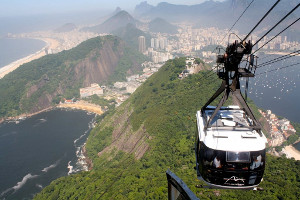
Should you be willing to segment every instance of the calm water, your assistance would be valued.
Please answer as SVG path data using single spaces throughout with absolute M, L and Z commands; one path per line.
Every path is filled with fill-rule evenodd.
M 294 146 L 299 152 L 300 150 L 300 141 L 298 144 L 297 142 Z
M 300 57 L 294 57 L 269 65 L 263 66 L 257 69 L 256 78 L 250 79 L 249 86 L 249 97 L 254 101 L 256 105 L 266 110 L 269 109 L 277 115 L 285 117 L 290 120 L 296 122 L 300 123 L 300 105 L 299 101 L 300 97 L 300 65 L 293 66 L 271 72 L 264 73 L 264 72 L 287 66 L 289 66 L 293 64 L 300 63 Z M 261 55 L 258 63 L 264 63 L 275 58 L 280 57 L 280 55 Z M 293 146 L 300 151 L 300 143 L 298 143 Z
M 17 124 L 14 122 L 0 124 L 0 199 L 31 199 L 35 193 L 40 191 L 52 181 L 62 176 L 66 176 L 71 173 L 82 170 L 84 166 L 79 163 L 81 148 L 85 141 L 91 129 L 91 125 L 94 115 L 89 115 L 85 112 L 79 111 L 52 110 L 52 111 L 42 113 L 22 121 Z
M 15 39 L 3 38 L 1 39 L 0 40 L 0 68 L 5 66 L 13 62 L 36 52 L 42 49 L 46 44 L 44 41 L 33 39 Z
M 272 72 L 264 73 L 264 72 L 298 63 L 300 63 L 300 57 L 295 57 L 283 61 L 262 67 L 257 69 L 256 73 L 256 77 L 252 79 L 250 77 L 249 88 L 249 97 L 260 107 L 266 110 L 269 109 L 277 115 L 285 117 L 290 120 L 296 122 L 300 123 L 300 119 L 299 115 L 300 111 L 300 105 L 299 101 L 300 97 L 300 65 L 297 65 L 290 67 L 278 70 Z M 263 63 L 280 56 L 262 56 L 259 63 Z

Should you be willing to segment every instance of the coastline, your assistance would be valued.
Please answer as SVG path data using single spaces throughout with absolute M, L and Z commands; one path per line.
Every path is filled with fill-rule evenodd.
M 53 106 L 49 107 L 34 113 L 26 113 L 13 117 L 1 118 L 0 120 L 0 124 L 6 121 L 13 121 L 22 120 L 33 116 L 39 114 L 43 112 L 46 112 L 51 110 L 55 108 L 56 107 Z
M 294 160 L 300 160 L 300 151 L 299 151 L 291 145 L 287 146 L 281 151 L 286 154 L 287 158 L 292 158 L 292 157 L 296 159 Z
M 0 79 L 4 77 L 6 75 L 13 71 L 22 65 L 26 63 L 30 62 L 34 60 L 42 57 L 46 55 L 45 49 L 48 48 L 52 49 L 56 49 L 60 45 L 59 41 L 56 40 L 51 38 L 29 38 L 31 39 L 35 39 L 44 41 L 46 44 L 42 49 L 30 55 L 13 62 L 1 68 L 0 69 Z
M 0 118 L 0 124 L 6 121 L 15 121 L 25 119 L 41 113 L 44 112 L 46 112 L 56 108 L 57 108 L 76 109 L 94 113 L 98 115 L 100 115 L 104 113 L 101 108 L 102 107 L 95 104 L 92 104 L 82 100 L 78 101 L 77 102 L 68 104 L 69 103 L 63 103 L 56 106 L 52 106 L 39 111 L 34 113 L 25 113 L 14 117 Z

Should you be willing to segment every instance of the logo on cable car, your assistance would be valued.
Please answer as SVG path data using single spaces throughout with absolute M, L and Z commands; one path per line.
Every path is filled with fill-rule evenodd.
M 230 177 L 232 178 L 225 178 L 223 179 L 227 181 L 223 184 L 228 185 L 234 185 L 241 186 L 245 185 L 245 179 L 242 179 L 235 176 Z

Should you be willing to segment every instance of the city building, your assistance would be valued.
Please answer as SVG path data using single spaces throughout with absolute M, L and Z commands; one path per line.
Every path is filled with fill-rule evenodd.
M 91 96 L 95 94 L 98 95 L 102 95 L 103 93 L 103 88 L 101 88 L 98 84 L 94 83 L 89 87 L 84 88 L 80 88 L 80 97 L 83 98 Z
M 139 42 L 139 52 L 144 53 L 146 50 L 146 46 L 145 37 L 143 36 L 139 36 L 138 40 Z

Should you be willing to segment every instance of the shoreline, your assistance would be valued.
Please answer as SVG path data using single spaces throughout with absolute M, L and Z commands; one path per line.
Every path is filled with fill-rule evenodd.
M 288 145 L 290 146 L 286 146 L 282 151 L 284 153 L 285 153 L 287 158 L 292 158 L 292 157 L 296 160 L 300 160 L 300 151 L 299 151 L 294 147 L 292 146 L 294 145 Z
M 59 108 L 63 108 L 76 109 L 83 110 L 85 111 L 94 113 L 100 115 L 104 113 L 101 108 L 102 107 L 95 104 L 92 104 L 82 100 L 81 100 L 74 103 L 63 103 L 58 105 L 57 107 Z
M 104 113 L 101 108 L 101 106 L 97 106 L 99 105 L 89 103 L 82 100 L 77 102 L 68 104 L 69 103 L 64 103 L 54 106 L 49 107 L 34 113 L 24 113 L 20 115 L 14 117 L 0 118 L 0 124 L 7 121 L 16 121 L 25 119 L 41 113 L 44 112 L 46 112 L 57 108 L 62 109 L 75 109 L 82 110 L 87 112 L 91 112 L 95 114 L 100 115 Z
M 56 40 L 52 38 L 27 38 L 30 39 L 43 40 L 46 44 L 43 48 L 34 53 L 22 58 L 11 63 L 1 68 L 0 69 L 0 79 L 1 79 L 6 75 L 13 71 L 22 65 L 26 63 L 30 62 L 34 60 L 42 57 L 46 55 L 46 54 L 45 50 L 48 48 L 52 49 L 56 49 L 60 45 L 59 41 Z M 17 37 L 16 39 L 18 39 Z
M 16 121 L 26 119 L 38 114 L 41 114 L 39 113 L 50 111 L 56 108 L 55 106 L 51 106 L 51 107 L 46 108 L 37 112 L 31 113 L 24 113 L 20 115 L 13 117 L 1 118 L 0 120 L 0 124 L 7 121 Z

